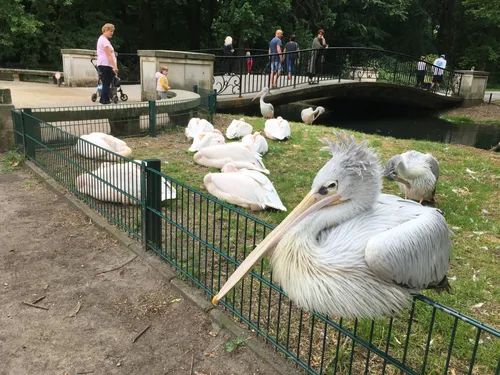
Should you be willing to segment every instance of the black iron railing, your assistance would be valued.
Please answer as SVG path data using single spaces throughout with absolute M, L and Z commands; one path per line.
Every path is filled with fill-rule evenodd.
M 242 54 L 235 56 L 226 56 L 216 55 L 214 66 L 214 87 L 219 95 L 240 95 L 259 92 L 265 87 L 272 87 L 273 83 L 270 76 L 271 70 L 278 70 L 280 75 L 277 81 L 277 87 L 304 87 L 308 84 L 317 84 L 322 82 L 333 83 L 364 82 L 382 82 L 412 87 L 417 87 L 417 68 L 420 60 L 410 56 L 394 52 L 371 48 L 341 47 L 334 47 L 321 50 L 306 49 L 298 52 L 286 52 L 280 56 L 276 55 L 260 54 L 250 56 L 252 63 L 248 65 L 249 57 Z M 460 94 L 462 74 L 448 69 L 441 70 L 426 61 L 423 82 L 418 88 L 424 90 L 429 90 L 439 95 L 451 96 Z M 432 87 L 434 75 L 442 76 L 440 84 Z

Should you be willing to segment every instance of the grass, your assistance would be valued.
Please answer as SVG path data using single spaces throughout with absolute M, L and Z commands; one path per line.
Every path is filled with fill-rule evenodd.
M 20 168 L 22 165 L 24 161 L 24 157 L 17 152 L 17 151 L 12 150 L 5 153 L 1 154 L 0 155 L 0 172 L 10 172 Z
M 474 125 L 476 124 L 493 125 L 500 126 L 500 119 L 473 119 L 467 116 L 459 115 L 449 115 L 443 114 L 439 116 L 442 119 L 454 124 L 470 124 Z
M 498 273 L 500 253 L 500 212 L 497 193 L 500 189 L 500 155 L 464 146 L 412 140 L 402 140 L 374 135 L 367 135 L 370 146 L 377 150 L 383 162 L 395 154 L 411 149 L 432 153 L 440 162 L 441 175 L 437 190 L 437 207 L 444 211 L 449 226 L 454 232 L 451 266 L 448 273 L 454 294 L 437 296 L 431 292 L 424 293 L 441 303 L 494 327 L 500 327 L 500 278 Z M 316 173 L 329 158 L 328 152 L 320 152 L 318 138 L 332 137 L 332 128 L 316 125 L 312 126 L 299 123 L 291 123 L 293 137 L 287 142 L 269 142 L 269 153 L 262 157 L 266 166 L 271 172 L 270 178 L 289 212 L 306 194 Z M 183 136 L 183 128 L 161 136 L 154 139 L 149 137 L 129 139 L 127 141 L 134 151 L 134 159 L 158 158 L 162 160 L 162 172 L 196 189 L 207 192 L 202 182 L 205 173 L 217 171 L 194 164 L 189 148 L 190 142 Z M 486 363 L 488 368 L 495 368 L 498 359 L 496 355 L 500 350 L 500 340 L 497 339 L 493 346 L 481 349 L 481 363 Z M 275 226 L 285 218 L 288 213 L 271 210 L 250 214 Z M 466 353 L 474 337 L 460 331 L 454 344 L 454 353 Z M 238 304 L 238 297 L 252 289 L 256 295 L 259 291 L 259 287 L 247 285 L 228 297 L 242 312 L 254 317 L 255 312 L 247 312 L 248 308 Z M 450 322 L 440 322 L 440 328 L 435 329 L 436 338 L 433 345 L 446 344 L 451 330 Z M 429 313 L 424 311 L 420 331 L 413 333 L 425 342 L 426 326 L 430 320 Z M 213 124 L 223 132 L 233 117 L 217 115 Z M 264 130 L 264 119 L 247 117 L 247 122 L 251 123 L 255 130 Z M 389 182 L 384 182 L 384 193 L 400 194 L 397 187 Z M 229 239 L 227 249 L 220 238 L 220 248 L 229 253 Z M 404 320 L 394 325 L 403 332 Z M 276 322 L 268 323 L 268 331 L 280 335 L 271 328 Z M 221 214 L 219 220 L 227 223 L 227 216 Z M 269 302 L 268 310 L 272 311 L 271 305 L 279 305 L 275 302 Z M 218 262 L 216 258 L 214 273 L 217 273 Z M 223 277 L 234 267 L 226 268 Z M 352 132 L 360 139 L 363 134 Z M 399 346 L 393 339 L 390 345 Z M 401 333 L 398 340 L 402 340 L 405 333 Z M 260 314 L 254 318 L 265 319 Z M 229 237 L 237 237 L 232 231 Z M 434 360 L 439 361 L 440 353 Z M 200 265 L 193 266 L 192 270 Z

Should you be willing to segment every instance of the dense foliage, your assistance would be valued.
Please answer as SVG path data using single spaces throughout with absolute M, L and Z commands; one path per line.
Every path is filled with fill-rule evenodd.
M 447 53 L 450 66 L 457 68 L 471 68 L 500 71 L 500 0 L 274 0 L 140 0 L 103 2 L 99 0 L 3 0 L 0 10 L 0 66 L 15 64 L 28 67 L 61 67 L 60 48 L 94 48 L 101 26 L 108 21 L 117 27 L 113 43 L 116 50 L 122 52 L 134 52 L 138 49 L 160 49 L 191 50 L 221 47 L 225 36 L 232 35 L 235 48 L 266 48 L 277 27 L 285 30 L 284 41 L 293 32 L 302 48 L 308 48 L 318 28 L 324 28 L 329 46 L 375 46 L 412 55 Z

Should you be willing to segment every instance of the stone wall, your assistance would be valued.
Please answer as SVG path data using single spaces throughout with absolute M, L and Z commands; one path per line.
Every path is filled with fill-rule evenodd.
M 11 111 L 14 107 L 12 104 L 10 89 L 5 87 L 0 87 L 0 152 L 5 152 L 14 147 L 14 138 L 13 125 Z
M 96 86 L 98 77 L 95 67 L 91 63 L 91 59 L 96 57 L 96 50 L 72 49 L 62 49 L 61 52 L 63 60 L 63 68 L 65 84 L 72 87 L 83 86 L 89 87 Z
M 161 66 L 166 65 L 169 69 L 168 77 L 169 85 L 174 89 L 193 91 L 193 86 L 197 85 L 201 88 L 212 90 L 213 86 L 213 67 L 215 56 L 210 54 L 162 50 L 139 50 L 138 55 L 140 56 L 141 94 L 141 100 L 157 100 L 156 86 L 157 84 L 155 76 Z
M 459 95 L 464 98 L 463 106 L 472 106 L 480 104 L 483 102 L 488 80 L 489 72 L 479 71 L 461 70 L 457 70 L 456 73 L 462 73 L 462 77 L 460 87 Z

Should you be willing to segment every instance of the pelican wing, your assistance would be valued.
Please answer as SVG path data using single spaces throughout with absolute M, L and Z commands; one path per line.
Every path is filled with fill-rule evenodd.
M 254 180 L 259 184 L 263 191 L 259 192 L 259 196 L 262 192 L 265 196 L 264 201 L 267 206 L 275 208 L 283 211 L 287 211 L 285 207 L 281 201 L 278 194 L 271 181 L 264 175 L 256 171 L 246 170 L 242 170 L 238 173 L 246 174 L 245 175 Z
M 439 164 L 437 160 L 430 154 L 426 154 L 427 162 L 429 165 L 432 172 L 436 179 L 436 183 L 437 182 L 439 175 Z
M 436 209 L 422 206 L 417 203 L 385 195 L 381 195 L 380 203 L 390 205 L 394 215 L 400 215 L 405 212 L 411 211 L 411 218 L 398 225 L 371 237 L 367 244 L 365 251 L 365 260 L 368 266 L 376 276 L 387 281 L 391 281 L 409 288 L 418 290 L 439 284 L 445 276 L 449 266 L 451 241 L 450 240 L 450 233 L 442 213 Z

